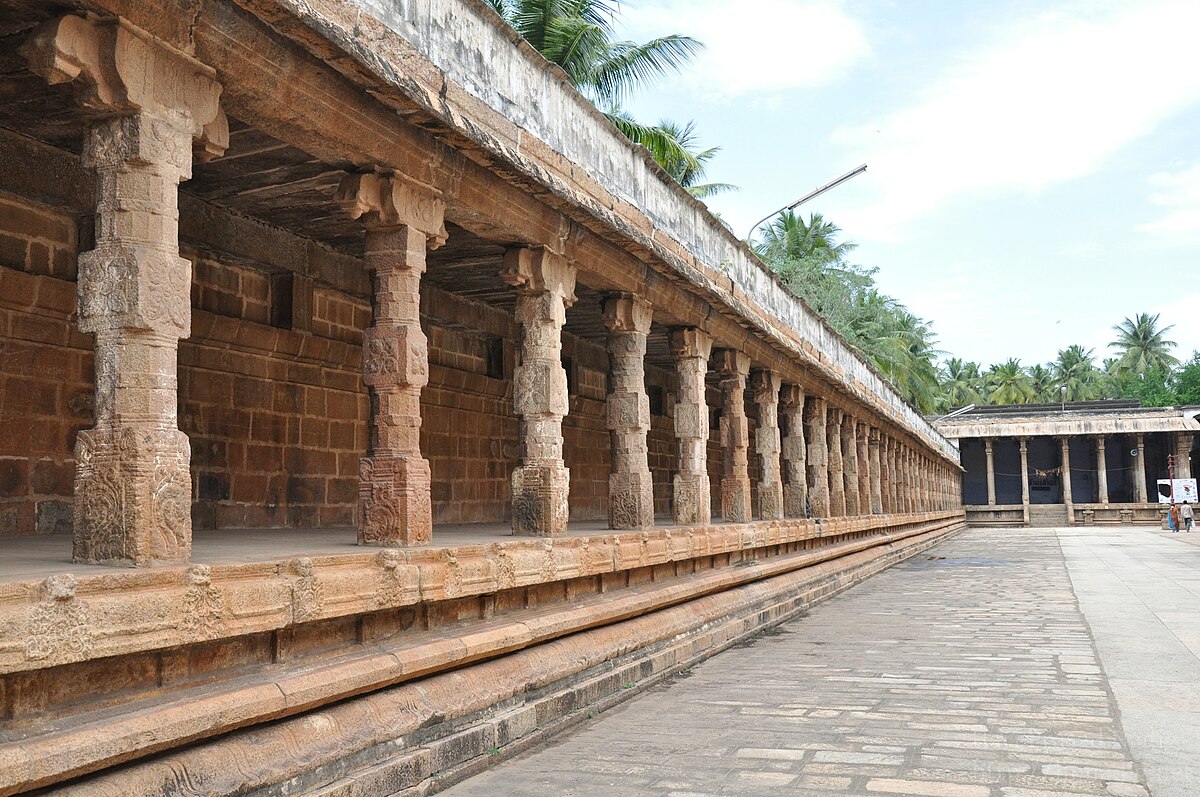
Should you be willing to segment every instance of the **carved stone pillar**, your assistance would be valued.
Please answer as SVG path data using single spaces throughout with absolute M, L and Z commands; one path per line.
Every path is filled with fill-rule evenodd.
M 1019 441 L 1021 473 L 1023 517 L 1023 522 L 1025 526 L 1029 525 L 1030 519 L 1029 515 L 1030 495 L 1028 468 L 1028 443 L 1027 438 L 1021 437 Z
M 363 380 L 371 396 L 368 449 L 360 464 L 358 492 L 358 540 L 360 544 L 389 546 L 426 544 L 432 540 L 431 467 L 420 451 L 421 390 L 428 381 L 428 343 L 419 323 L 420 279 L 426 268 L 427 248 L 438 248 L 446 239 L 443 204 L 430 190 L 414 187 L 385 174 L 351 174 L 343 178 L 335 197 L 346 213 L 365 223 L 364 264 L 373 277 L 372 325 L 364 331 L 362 355 Z
M 843 486 L 846 516 L 854 516 L 860 514 L 859 471 L 859 463 L 856 442 L 857 421 L 849 413 L 845 413 L 842 417 L 840 440 L 842 457 Z
M 828 477 L 830 496 L 830 516 L 835 517 L 845 517 L 847 512 L 844 477 L 844 466 L 842 434 L 843 411 L 830 406 L 828 413 L 827 435 L 829 460 Z
M 814 517 L 822 518 L 831 516 L 829 484 L 827 421 L 828 413 L 826 400 L 812 396 L 807 402 L 807 466 L 809 503 Z
M 680 328 L 671 330 L 669 341 L 679 380 L 679 397 L 674 409 L 674 427 L 678 445 L 678 466 L 673 485 L 674 521 L 681 525 L 708 525 L 711 521 L 711 497 L 706 455 L 710 424 L 706 399 L 706 387 L 705 380 L 713 341 L 707 334 L 696 328 Z
M 871 427 L 869 431 L 868 442 L 868 482 L 870 510 L 872 514 L 882 514 L 884 510 L 883 505 L 882 462 L 881 437 L 879 429 Z
M 891 459 L 890 438 L 878 431 L 879 439 L 880 477 L 880 489 L 883 513 L 889 513 L 893 511 L 891 504 Z
M 919 505 L 917 491 L 916 457 L 913 451 L 906 447 L 904 451 L 904 463 L 906 503 L 906 510 L 911 513 L 918 511 Z
M 745 523 L 751 521 L 751 489 L 748 467 L 748 422 L 745 412 L 745 392 L 750 363 L 749 356 L 735 350 L 726 349 L 720 352 L 720 374 L 723 405 L 720 423 L 721 441 L 723 450 L 721 491 L 722 517 L 727 522 Z
M 760 516 L 762 520 L 774 520 L 784 518 L 784 488 L 781 476 L 781 437 L 778 423 L 781 380 L 777 373 L 767 370 L 755 371 L 752 381 L 753 397 L 758 409 L 759 423 L 756 433 L 755 446 L 759 461 L 759 478 L 758 489 Z
M 805 395 L 800 387 L 795 385 L 785 385 L 782 391 L 781 398 L 787 433 L 782 441 L 784 516 L 790 518 L 803 518 L 808 516 L 807 465 L 807 447 L 805 439 L 804 418 Z
M 1098 498 L 1101 504 L 1107 506 L 1109 502 L 1107 471 L 1106 446 L 1106 440 L 1104 435 L 1100 435 L 1096 438 L 1098 486 L 1099 492 Z
M 607 422 L 612 444 L 612 471 L 609 478 L 609 527 L 613 529 L 645 529 L 654 526 L 652 478 L 648 462 L 647 436 L 650 428 L 650 407 L 645 385 L 644 359 L 652 317 L 650 304 L 631 294 L 621 294 L 605 299 L 603 317 L 608 332 L 607 343 L 611 371 L 610 390 L 607 400 Z
M 857 485 L 859 510 L 860 514 L 871 514 L 871 485 L 868 437 L 870 428 L 864 422 L 857 422 L 855 428 L 855 440 L 858 470 L 858 481 Z
M 515 535 L 549 536 L 565 533 L 569 516 L 569 472 L 563 461 L 562 421 L 569 410 L 567 377 L 561 359 L 561 335 L 567 309 L 574 303 L 575 267 L 558 254 L 544 247 L 516 247 L 505 252 L 503 280 L 517 288 L 516 315 L 520 328 L 520 361 L 514 373 L 514 407 L 521 421 L 521 462 L 512 475 L 512 526 Z
M 190 443 L 177 424 L 177 342 L 190 334 L 191 263 L 178 255 L 178 184 L 191 177 L 193 151 L 202 161 L 223 153 L 228 139 L 227 122 L 218 105 L 221 91 L 213 70 L 117 19 L 95 21 L 69 15 L 43 24 L 20 49 L 31 70 L 52 84 L 71 83 L 92 121 L 83 142 L 83 164 L 95 170 L 95 248 L 78 256 L 78 328 L 95 336 L 95 427 L 79 433 L 76 444 L 74 561 L 114 565 L 188 561 L 191 548 Z
M 1145 463 L 1145 445 L 1144 434 L 1139 433 L 1135 435 L 1137 455 L 1133 463 L 1135 498 L 1136 503 L 1143 504 L 1147 502 L 1147 489 Z

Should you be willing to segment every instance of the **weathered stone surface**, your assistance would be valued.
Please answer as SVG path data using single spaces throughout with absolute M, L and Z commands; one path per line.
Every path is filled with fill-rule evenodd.
M 723 519 L 728 522 L 744 523 L 751 521 L 751 487 L 748 468 L 749 446 L 748 420 L 745 413 L 745 390 L 750 367 L 749 357 L 739 351 L 726 349 L 719 352 L 719 372 L 721 381 L 722 407 L 720 426 L 722 450 L 721 509 Z
M 707 443 L 709 431 L 709 422 L 705 388 L 705 378 L 712 347 L 712 339 L 698 328 L 673 329 L 670 334 L 670 343 L 679 379 L 679 395 L 674 411 L 675 436 L 678 442 L 678 465 L 673 484 L 673 506 L 675 523 L 685 525 L 706 525 L 711 517 L 711 496 L 707 465 Z
M 804 414 L 805 396 L 802 389 L 794 385 L 785 385 L 782 390 L 781 401 L 786 432 L 781 443 L 781 451 L 783 462 L 783 512 L 785 517 L 792 518 L 808 517 L 811 513 L 808 496 L 807 455 Z
M 644 362 L 647 338 L 652 320 L 652 311 L 648 303 L 633 294 L 621 294 L 606 298 L 603 310 L 604 321 L 608 332 L 607 344 L 610 360 L 610 389 L 607 399 L 607 426 L 611 433 L 612 449 L 612 472 L 609 482 L 609 527 L 613 529 L 640 529 L 652 527 L 654 523 L 653 485 L 648 458 L 647 435 L 651 424 L 649 400 L 646 390 Z
M 756 431 L 755 447 L 759 460 L 759 478 L 758 489 L 760 516 L 762 520 L 776 520 L 784 517 L 784 486 L 781 471 L 781 437 L 778 423 L 781 380 L 777 373 L 761 370 L 754 373 L 752 388 L 754 399 L 758 409 L 759 425 Z

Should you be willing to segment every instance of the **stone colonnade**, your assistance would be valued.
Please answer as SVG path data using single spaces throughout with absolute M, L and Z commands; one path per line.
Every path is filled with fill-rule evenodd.
M 1108 454 L 1108 438 L 1117 435 L 1095 434 L 1091 435 L 1063 435 L 1056 438 L 1060 453 L 1060 474 L 1063 502 L 1068 510 L 1068 521 L 1074 524 L 1074 502 L 1071 472 L 1073 468 L 1070 445 L 1072 439 L 1082 438 L 1089 441 L 1095 467 L 1098 504 L 1110 505 Z M 1123 435 L 1132 439 L 1132 491 L 1134 504 L 1154 503 L 1147 484 L 1145 463 L 1146 459 L 1146 436 L 1143 432 Z M 1174 457 L 1174 475 L 1176 479 L 1192 479 L 1190 452 L 1194 435 L 1192 432 L 1171 432 L 1170 454 Z M 1030 437 L 1022 436 L 1017 438 L 1019 445 L 1022 506 L 1024 510 L 1024 520 L 1028 524 L 1031 499 L 1029 453 Z M 986 474 L 987 507 L 998 506 L 996 482 L 995 443 L 998 438 L 983 438 Z M 1080 463 L 1076 463 L 1075 470 L 1080 470 Z
M 122 22 L 67 16 L 41 27 L 21 49 L 31 69 L 51 83 L 72 83 L 91 120 L 84 144 L 84 163 L 96 173 L 96 246 L 79 258 L 79 328 L 95 335 L 96 369 L 95 427 L 78 435 L 74 556 L 78 561 L 138 565 L 189 560 L 191 546 L 189 444 L 177 421 L 177 342 L 190 334 L 190 263 L 179 255 L 177 186 L 191 176 L 192 161 L 222 154 L 229 138 L 215 71 Z M 678 454 L 673 486 L 674 522 L 699 526 L 712 521 L 707 457 L 710 420 L 705 388 L 711 360 L 720 387 L 721 515 L 726 522 L 750 522 L 756 502 L 761 520 L 941 510 L 958 507 L 958 474 L 904 431 L 893 436 L 864 408 L 814 395 L 776 369 L 756 367 L 749 354 L 729 345 L 718 349 L 706 329 L 675 325 L 668 334 L 679 382 L 673 412 Z M 420 449 L 421 393 L 429 378 L 428 344 L 420 326 L 420 288 L 428 251 L 446 242 L 445 205 L 436 187 L 416 184 L 381 167 L 345 175 L 331 201 L 364 229 L 364 265 L 372 275 L 372 321 L 363 338 L 362 379 L 371 397 L 367 449 L 361 459 L 358 498 L 358 538 L 362 544 L 393 546 L 427 543 L 433 538 L 430 465 Z M 520 458 L 511 479 L 513 532 L 548 537 L 566 532 L 570 475 L 563 458 L 563 420 L 569 411 L 567 376 L 561 354 L 566 313 L 575 300 L 576 268 L 559 240 L 507 249 L 499 276 L 514 289 L 519 351 L 513 382 L 514 410 L 519 419 Z M 654 309 L 645 296 L 610 290 L 602 307 L 610 362 L 607 422 L 612 445 L 608 524 L 615 529 L 644 529 L 654 525 L 652 480 L 648 460 L 650 417 L 644 362 Z M 748 387 L 757 411 L 757 428 L 751 437 L 745 402 Z M 751 456 L 758 464 L 756 486 L 749 477 Z

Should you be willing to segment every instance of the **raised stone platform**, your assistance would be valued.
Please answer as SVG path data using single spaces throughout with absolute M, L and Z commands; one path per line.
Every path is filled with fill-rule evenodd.
M 762 523 L 676 529 L 531 540 L 508 537 L 488 544 L 416 549 L 362 549 L 254 562 L 54 576 L 0 586 L 0 706 L 6 719 L 0 750 L 0 794 L 10 794 L 119 766 L 123 767 L 67 794 L 184 794 L 184 781 L 210 793 L 247 793 L 295 778 L 291 793 L 334 780 L 364 763 L 350 752 L 366 744 L 377 765 L 406 761 L 436 739 L 448 767 L 496 744 L 495 712 L 512 699 L 528 705 L 520 724 L 504 731 L 509 742 L 561 720 L 580 703 L 608 697 L 805 605 L 961 528 L 961 512 Z M 234 738 L 183 748 L 256 724 L 253 741 Z M 629 666 L 599 685 L 590 679 L 623 661 Z M 541 690 L 552 686 L 569 697 L 544 705 Z M 492 660 L 499 670 L 470 674 L 461 668 Z M 334 703 L 354 718 L 311 713 Z M 259 538 L 241 550 L 242 557 L 263 555 Z M 128 765 L 162 751 L 175 751 L 156 763 Z M 226 559 L 239 547 L 227 541 Z M 473 742 L 451 741 L 464 732 Z

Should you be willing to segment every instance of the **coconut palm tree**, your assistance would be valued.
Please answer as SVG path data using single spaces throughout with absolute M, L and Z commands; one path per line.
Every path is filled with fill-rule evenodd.
M 1040 402 L 1051 402 L 1059 399 L 1054 385 L 1054 378 L 1051 368 L 1041 364 L 1035 364 L 1027 369 L 1030 383 L 1034 391 L 1033 401 Z
M 991 404 L 1024 404 L 1033 401 L 1036 394 L 1028 375 L 1022 367 L 1018 359 L 1012 358 L 1003 363 L 992 365 L 987 372 L 986 381 L 989 390 L 988 397 Z
M 1054 388 L 1058 395 L 1056 400 L 1069 401 L 1086 401 L 1098 398 L 1101 393 L 1100 373 L 1094 363 L 1094 351 L 1078 345 L 1071 345 L 1058 353 L 1057 359 L 1050 366 Z
M 701 200 L 723 192 L 738 190 L 737 186 L 728 183 L 712 182 L 702 182 L 708 162 L 720 151 L 720 147 L 712 147 L 702 150 L 698 149 L 698 145 L 694 122 L 690 121 L 682 126 L 664 119 L 657 127 L 660 131 L 675 141 L 681 149 L 691 157 L 684 158 L 676 157 L 668 150 L 654 156 L 668 173 L 694 196 Z
M 827 264 L 841 265 L 857 245 L 848 241 L 837 241 L 842 230 L 835 224 L 825 220 L 821 214 L 812 213 L 807 221 L 792 210 L 785 210 L 762 230 L 762 239 L 752 246 L 764 259 L 771 260 L 789 259 L 798 260 L 812 259 Z
M 941 407 L 943 411 L 972 404 L 983 403 L 982 377 L 978 363 L 957 358 L 947 359 L 941 369 Z
M 614 125 L 631 140 L 646 147 L 660 164 L 675 160 L 697 169 L 698 159 L 662 127 L 641 124 L 619 108 L 638 87 L 677 73 L 704 45 L 690 37 L 674 34 L 641 43 L 617 39 L 614 27 L 620 4 L 614 0 L 489 0 L 492 8 L 547 60 L 560 66 L 575 87 L 595 103 Z
M 1117 350 L 1118 358 L 1114 371 L 1116 375 L 1132 373 L 1141 374 L 1157 369 L 1168 371 L 1178 364 L 1178 360 L 1170 353 L 1176 344 L 1164 336 L 1174 327 L 1170 325 L 1159 329 L 1159 314 L 1140 313 L 1133 318 L 1125 318 L 1123 322 L 1113 327 L 1118 337 L 1108 346 Z

